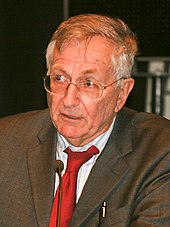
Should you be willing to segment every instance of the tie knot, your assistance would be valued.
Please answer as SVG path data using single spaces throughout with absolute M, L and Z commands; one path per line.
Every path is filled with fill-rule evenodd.
M 81 166 L 95 155 L 99 153 L 99 152 L 98 148 L 93 145 L 93 146 L 90 147 L 86 150 L 88 151 L 80 152 L 74 152 L 68 147 L 66 148 L 64 152 L 68 154 L 68 158 L 66 172 L 71 172 L 78 173 L 79 170 Z

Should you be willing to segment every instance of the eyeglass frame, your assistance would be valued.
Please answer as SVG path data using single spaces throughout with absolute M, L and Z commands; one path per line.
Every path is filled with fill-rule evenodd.
M 97 84 L 101 91 L 99 97 L 93 99 L 92 97 L 92 99 L 90 98 L 88 99 L 95 100 L 100 99 L 102 97 L 104 89 L 105 91 L 106 89 L 106 88 L 114 84 L 123 79 L 127 79 L 127 77 L 122 77 L 118 79 L 107 85 L 102 85 L 100 82 L 96 81 L 95 84 Z M 75 85 L 78 90 L 78 87 L 77 86 L 83 82 L 85 81 L 89 81 L 87 80 L 83 80 L 78 82 L 77 84 L 73 83 L 66 78 L 66 77 L 62 75 L 61 77 L 62 77 L 67 84 L 66 90 L 67 92 L 67 90 L 71 84 Z M 45 86 L 45 82 L 46 78 L 50 77 L 53 78 L 51 77 L 56 77 L 59 75 L 46 75 L 43 79 L 44 83 L 44 87 L 47 92 L 52 95 L 57 95 L 57 93 L 54 93 L 47 89 L 46 84 Z M 65 94 L 65 93 L 66 92 L 62 93 Z M 80 97 L 82 96 L 80 95 L 79 95 Z

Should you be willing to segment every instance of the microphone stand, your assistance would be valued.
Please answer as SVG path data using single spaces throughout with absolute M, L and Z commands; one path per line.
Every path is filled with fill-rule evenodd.
M 58 202 L 58 209 L 57 220 L 56 227 L 60 227 L 60 222 L 61 208 L 62 193 L 62 183 L 61 170 L 58 171 L 59 183 L 59 187 Z
M 59 181 L 58 191 L 59 189 L 58 198 L 58 205 L 57 210 L 58 208 L 57 218 L 56 227 L 60 227 L 60 220 L 61 210 L 62 190 L 62 178 L 61 174 L 64 168 L 64 165 L 62 161 L 60 160 L 55 160 L 53 164 L 53 167 L 56 173 L 57 171 L 58 175 Z

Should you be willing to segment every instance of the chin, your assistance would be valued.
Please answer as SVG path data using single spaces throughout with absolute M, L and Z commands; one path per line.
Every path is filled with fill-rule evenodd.
M 65 128 L 58 129 L 59 133 L 66 138 L 72 138 L 76 139 L 76 138 L 80 137 L 80 132 L 82 132 L 80 129 L 76 127 L 77 128 L 73 127 L 63 127 Z

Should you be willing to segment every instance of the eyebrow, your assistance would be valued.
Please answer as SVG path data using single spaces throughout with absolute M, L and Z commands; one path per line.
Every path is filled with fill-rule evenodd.
M 53 68 L 55 69 L 53 70 L 59 70 L 66 74 L 68 73 L 62 68 L 63 67 L 57 66 Z
M 93 68 L 94 69 L 86 69 L 81 72 L 81 74 L 93 74 L 97 73 L 97 70 Z
M 90 69 L 84 69 L 81 73 L 81 75 L 90 74 L 96 74 L 97 72 L 98 71 L 94 68 Z M 57 66 L 53 69 L 55 70 L 59 70 L 63 72 L 65 74 L 69 76 L 69 74 L 65 71 L 67 70 L 65 70 L 61 67 L 59 66 Z
M 52 71 L 52 72 L 56 73 L 57 69 L 58 71 L 62 71 L 60 72 L 66 75 L 65 76 L 70 78 L 69 74 L 61 67 L 59 66 L 55 66 Z

